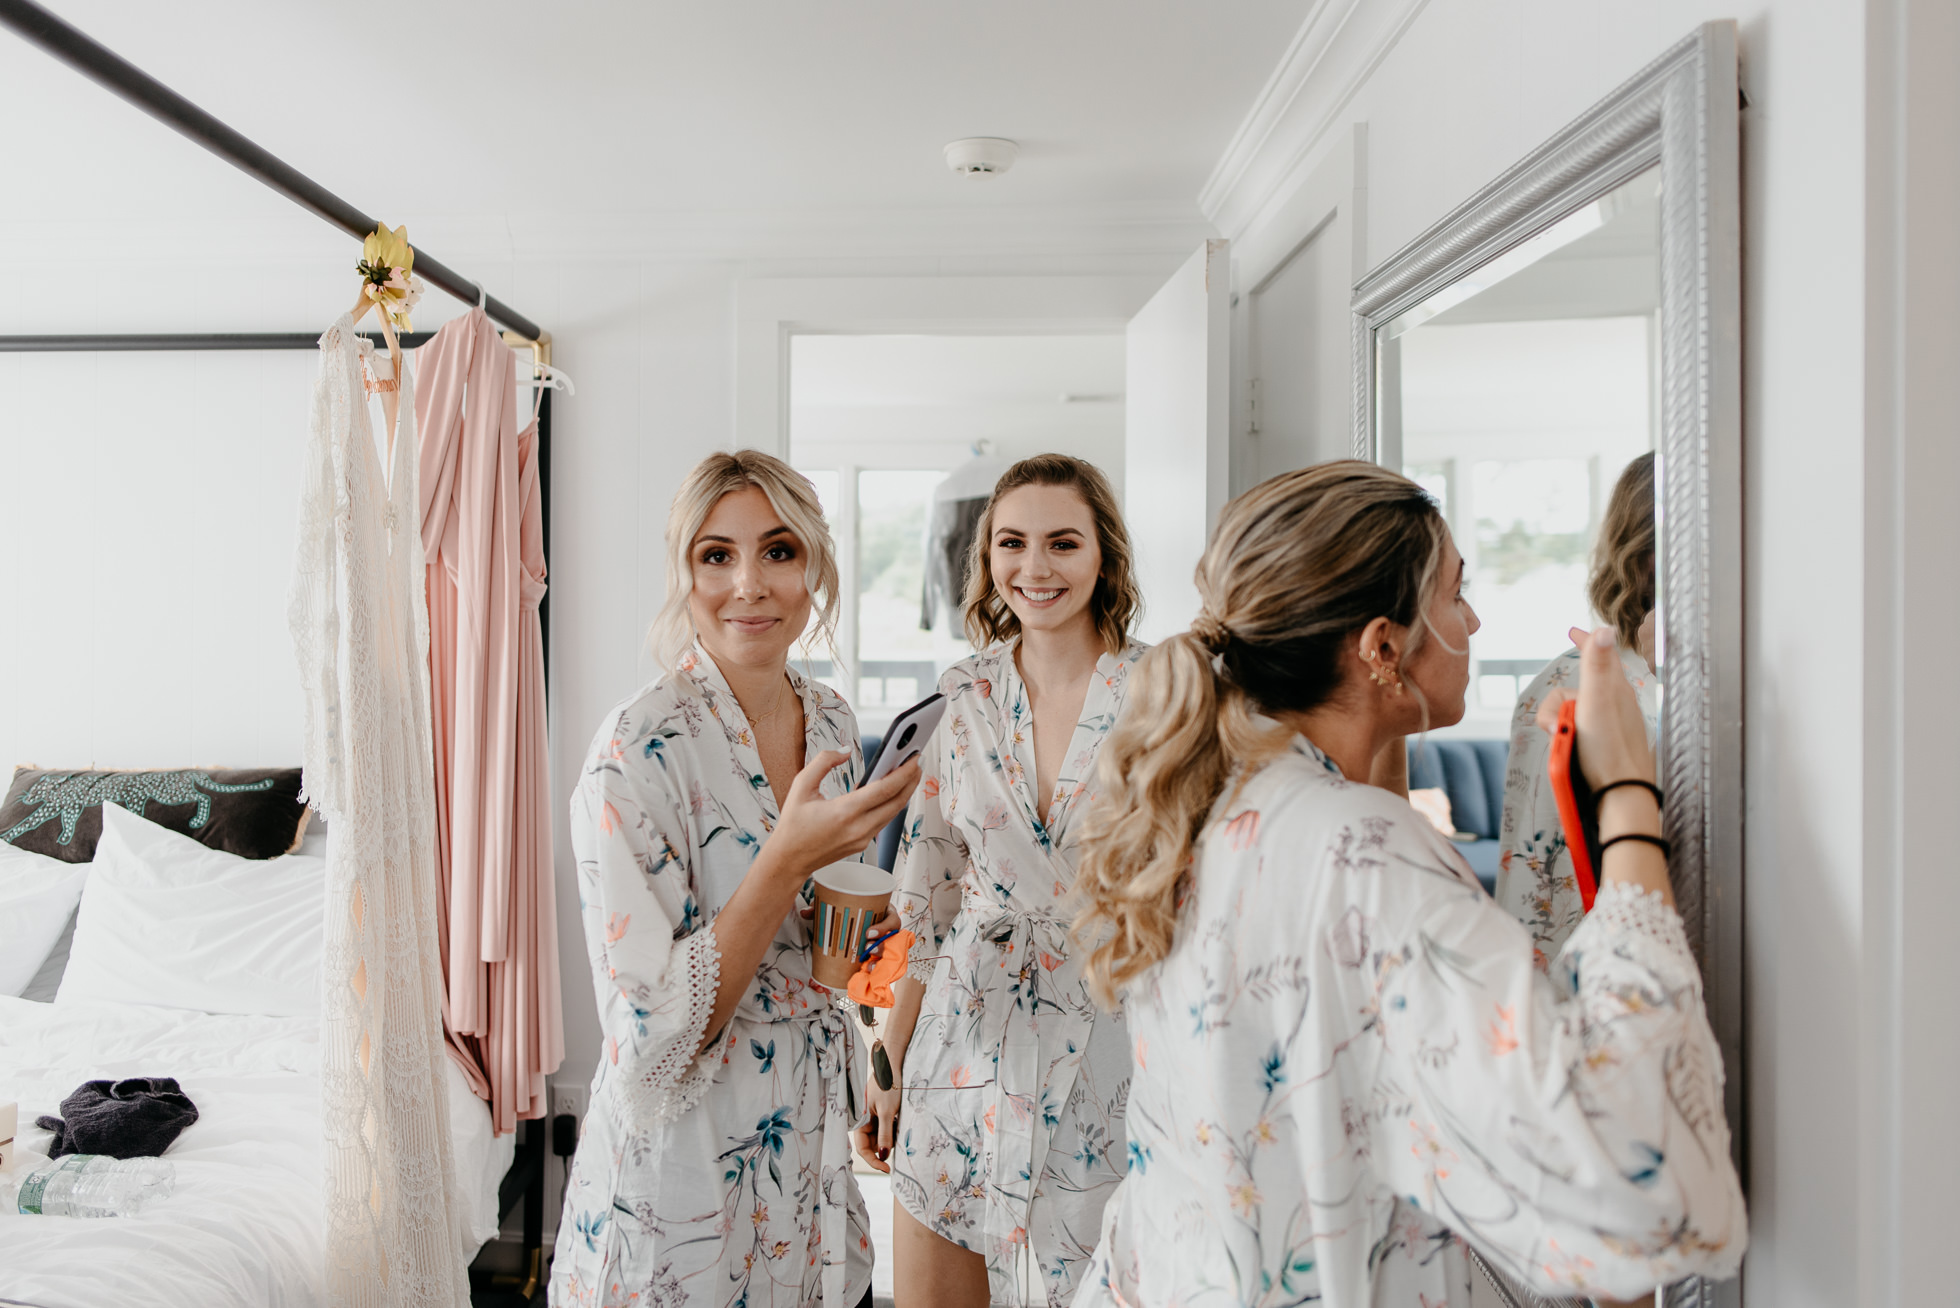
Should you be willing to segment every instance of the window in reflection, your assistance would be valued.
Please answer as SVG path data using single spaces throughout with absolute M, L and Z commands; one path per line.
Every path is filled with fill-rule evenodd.
M 1568 645 L 1567 628 L 1596 622 L 1586 595 L 1592 551 L 1612 481 L 1651 443 L 1651 314 L 1477 322 L 1472 314 L 1490 307 L 1473 300 L 1422 324 L 1397 340 L 1403 469 L 1437 499 L 1467 564 L 1470 598 L 1483 625 L 1472 641 L 1473 690 L 1463 733 L 1489 737 L 1507 730 L 1510 711 L 1524 687 Z

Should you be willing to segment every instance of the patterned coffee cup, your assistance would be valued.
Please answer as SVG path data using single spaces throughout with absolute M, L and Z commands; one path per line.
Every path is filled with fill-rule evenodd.
M 868 928 L 887 912 L 894 886 L 892 874 L 872 864 L 851 860 L 828 865 L 814 875 L 815 911 L 812 924 L 811 967 L 813 978 L 820 984 L 837 991 L 845 990 L 858 965 L 858 956 L 866 941 Z

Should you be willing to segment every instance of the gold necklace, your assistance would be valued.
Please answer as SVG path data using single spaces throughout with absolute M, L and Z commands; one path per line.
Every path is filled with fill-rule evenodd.
M 774 717 L 783 707 L 785 696 L 785 689 L 780 687 L 775 704 L 770 710 L 758 717 L 749 714 L 744 707 L 743 711 L 745 717 L 753 728 L 759 728 L 762 723 Z

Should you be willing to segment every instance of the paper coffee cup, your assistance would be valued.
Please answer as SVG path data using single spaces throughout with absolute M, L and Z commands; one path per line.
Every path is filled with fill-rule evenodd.
M 853 860 L 831 864 L 814 874 L 815 907 L 811 953 L 811 971 L 816 982 L 834 990 L 845 990 L 858 965 L 858 954 L 866 942 L 868 928 L 887 912 L 894 886 L 894 875 L 872 864 Z

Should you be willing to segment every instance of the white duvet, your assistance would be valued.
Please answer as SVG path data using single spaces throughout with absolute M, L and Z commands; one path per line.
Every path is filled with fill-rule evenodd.
M 201 1113 L 165 1155 L 176 1166 L 175 1194 L 135 1218 L 79 1219 L 0 1214 L 0 1301 L 44 1308 L 95 1308 L 112 1302 L 188 1308 L 282 1308 L 323 1303 L 323 1233 L 317 1018 L 224 1016 L 91 1000 L 46 1004 L 0 996 L 0 1100 L 19 1101 L 22 1148 L 45 1151 L 50 1137 L 32 1124 L 86 1079 L 131 1076 L 174 1076 Z M 450 1097 L 459 1187 L 465 1192 L 471 1227 L 470 1253 L 496 1233 L 496 1186 L 512 1160 L 514 1137 L 492 1138 L 487 1107 L 471 1094 L 453 1065 Z

